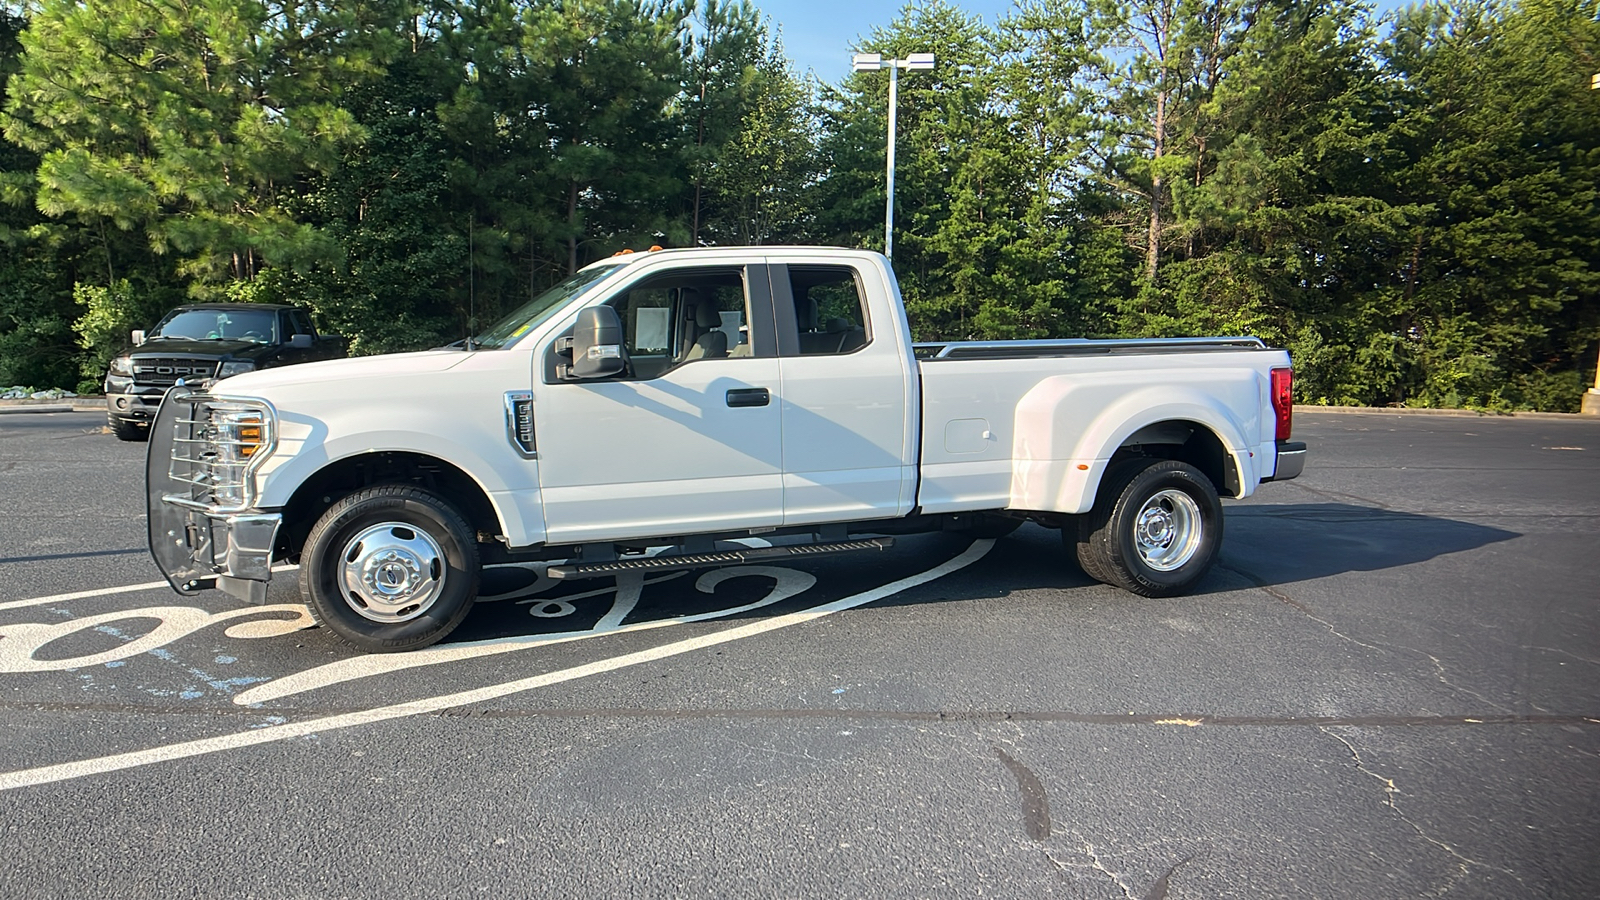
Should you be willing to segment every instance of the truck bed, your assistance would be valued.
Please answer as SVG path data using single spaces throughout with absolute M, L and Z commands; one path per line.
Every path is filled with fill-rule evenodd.
M 1182 338 L 1093 340 L 1085 339 L 949 342 L 913 343 L 913 352 L 919 361 L 991 359 L 1046 358 L 1084 356 L 1136 355 L 1167 353 L 1186 353 L 1268 349 L 1260 339 L 1252 337 L 1192 337 Z
M 1046 510 L 1081 514 L 1093 504 L 1094 488 L 1114 453 L 1134 432 L 1166 422 L 1180 423 L 1168 430 L 1204 428 L 1214 433 L 1234 462 L 1243 497 L 1274 470 L 1273 422 L 1261 413 L 1271 407 L 1266 395 L 1271 367 L 1287 365 L 1287 354 L 1251 337 L 1138 340 L 1070 340 L 931 343 L 913 345 L 921 381 L 921 445 L 918 505 L 927 514 L 982 509 Z

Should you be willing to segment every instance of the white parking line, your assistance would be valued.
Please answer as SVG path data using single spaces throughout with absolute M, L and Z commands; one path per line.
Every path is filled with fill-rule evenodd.
M 0 774 L 0 791 L 51 783 L 296 738 L 329 731 L 436 712 L 453 707 L 496 699 L 520 692 L 651 662 L 805 623 L 897 594 L 964 568 L 982 558 L 993 547 L 993 540 L 978 540 L 959 555 L 934 568 L 873 589 L 801 611 L 746 624 L 714 633 L 557 671 L 487 687 L 371 709 L 79 761 L 39 767 Z
M 235 697 L 233 703 L 246 706 L 355 680 L 415 668 L 588 639 L 618 633 L 658 629 L 734 616 L 769 606 L 810 589 L 816 579 L 807 572 L 762 566 L 742 566 L 713 570 L 700 576 L 695 585 L 702 593 L 714 593 L 717 585 L 727 580 L 746 577 L 768 577 L 775 583 L 766 596 L 747 604 L 709 612 L 623 624 L 639 598 L 642 587 L 652 582 L 635 573 L 619 576 L 617 587 L 562 597 L 563 601 L 615 592 L 617 596 L 612 608 L 589 630 L 526 635 L 436 646 L 404 653 L 370 654 L 347 658 L 291 674 L 255 687 Z

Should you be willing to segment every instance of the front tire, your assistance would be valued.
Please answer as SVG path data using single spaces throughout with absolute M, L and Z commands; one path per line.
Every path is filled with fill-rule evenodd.
M 466 616 L 478 592 L 480 563 L 474 530 L 447 501 L 427 491 L 407 486 L 383 486 L 361 490 L 342 499 L 326 512 L 308 534 L 301 561 L 300 590 L 313 618 L 364 652 L 390 652 L 412 650 L 436 643 L 455 629 Z
M 1211 567 L 1222 539 L 1223 521 L 1220 499 L 1211 480 L 1190 464 L 1171 460 L 1137 459 L 1123 462 L 1106 473 L 1094 508 L 1081 519 L 1077 533 L 1063 528 L 1063 540 L 1073 548 L 1084 571 L 1095 579 L 1146 597 L 1168 597 L 1182 594 Z
M 127 442 L 140 442 L 147 441 L 149 436 L 148 426 L 142 426 L 131 421 L 108 415 L 108 425 L 111 431 L 119 440 Z

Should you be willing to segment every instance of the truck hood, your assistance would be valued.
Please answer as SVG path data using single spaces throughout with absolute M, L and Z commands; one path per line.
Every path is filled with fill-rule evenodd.
M 443 372 L 456 366 L 472 355 L 459 351 L 430 350 L 306 363 L 239 374 L 219 381 L 213 390 L 219 394 L 238 394 L 267 396 L 276 388 L 298 385 L 324 383 L 334 384 L 356 380 L 379 379 Z
M 253 359 L 276 349 L 275 345 L 257 343 L 248 341 L 176 339 L 166 339 L 158 337 L 138 346 L 125 349 L 122 355 L 137 359 L 176 357 L 210 359 Z

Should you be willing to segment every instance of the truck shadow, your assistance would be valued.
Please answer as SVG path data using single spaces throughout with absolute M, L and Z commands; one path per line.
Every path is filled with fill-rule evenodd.
M 1436 516 L 1339 503 L 1263 504 L 1250 503 L 1227 508 L 1225 534 L 1217 565 L 1263 587 L 1297 583 L 1348 573 L 1398 568 L 1520 537 L 1518 533 L 1494 527 Z M 1198 593 L 1225 591 L 1215 574 L 1207 577 Z
M 1188 596 L 1200 596 L 1240 590 L 1240 577 L 1262 589 L 1355 572 L 1398 568 L 1518 537 L 1507 530 L 1434 516 L 1337 503 L 1251 504 L 1228 507 L 1223 546 L 1216 566 Z M 952 533 L 902 536 L 893 550 L 782 563 L 805 574 L 808 587 L 783 603 L 745 610 L 735 608 L 759 601 L 775 584 L 760 566 L 724 569 L 715 586 L 695 587 L 713 569 L 649 577 L 627 621 L 656 620 L 728 610 L 712 618 L 734 621 L 765 618 L 894 582 L 959 555 L 972 541 Z M 1000 539 L 982 560 L 957 572 L 871 603 L 880 608 L 980 601 L 1026 592 L 1095 589 L 1138 603 L 1152 602 L 1101 585 L 1084 574 L 1056 531 L 1029 524 L 1007 538 Z M 485 573 L 484 594 L 495 595 L 472 614 L 452 642 L 590 628 L 611 607 L 617 586 L 612 578 L 556 584 L 527 569 L 509 568 Z
M 1250 504 L 1229 505 L 1225 512 L 1224 540 L 1215 566 L 1188 595 L 1200 596 L 1238 590 L 1238 576 L 1258 587 L 1274 587 L 1350 573 L 1398 568 L 1520 537 L 1516 532 L 1442 517 L 1340 503 Z M 919 590 L 877 602 L 876 606 L 910 605 L 1005 596 L 1018 591 L 1065 590 L 1100 585 L 1080 569 L 1072 551 L 1063 546 L 1058 532 L 1031 525 L 1000 541 L 982 562 Z M 953 555 L 961 539 L 947 535 L 922 538 Z M 911 539 L 902 539 L 904 549 L 897 547 L 895 553 L 910 551 Z

